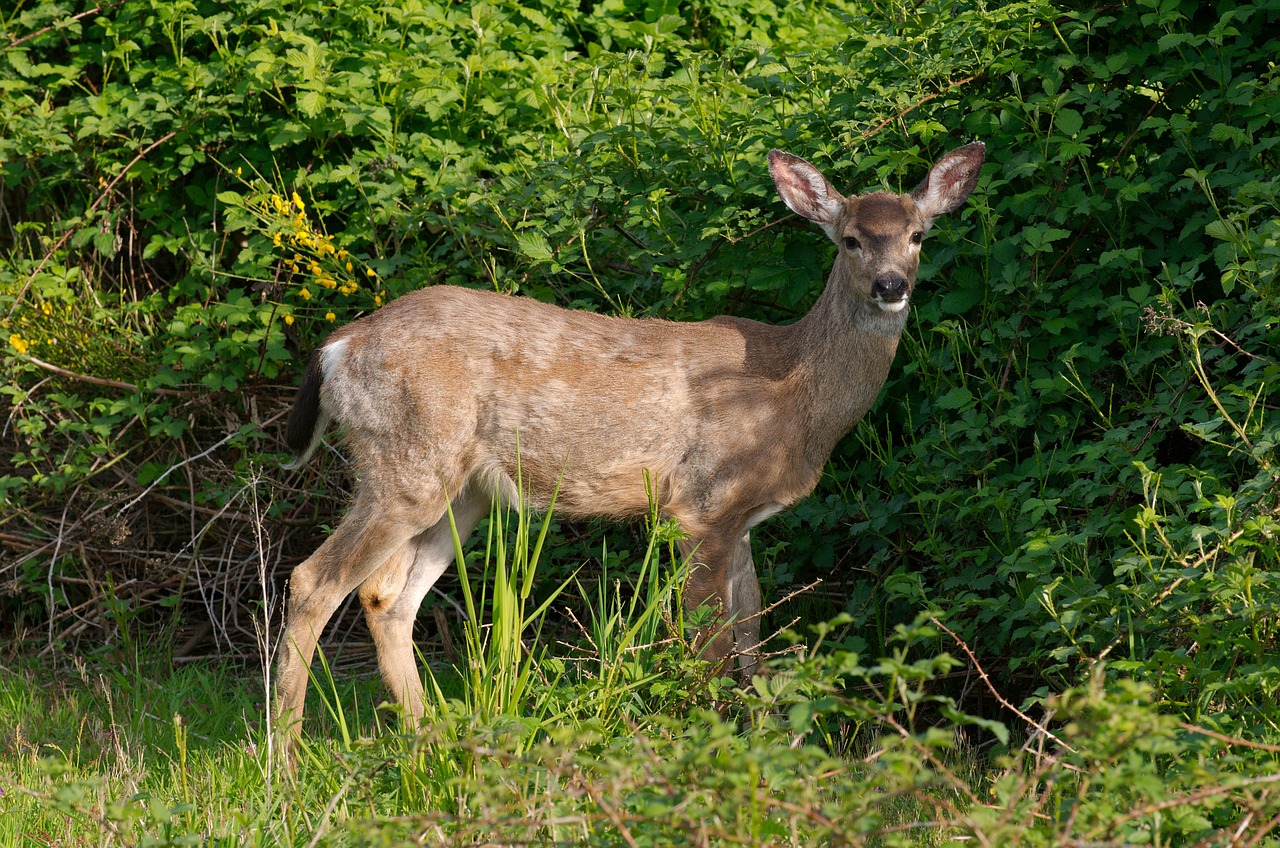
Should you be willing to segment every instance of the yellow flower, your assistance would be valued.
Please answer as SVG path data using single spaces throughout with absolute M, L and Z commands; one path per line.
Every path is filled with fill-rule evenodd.
M 345 265 L 345 270 L 349 273 L 353 271 L 353 262 L 347 261 Z
M 295 318 L 290 314 L 286 314 L 282 317 L 286 325 L 293 325 Z
M 332 322 L 334 321 L 336 317 L 334 313 L 331 311 L 326 313 L 325 317 L 327 321 Z
M 10 345 L 20 354 L 25 354 L 29 346 L 29 342 L 23 339 L 20 335 L 15 333 L 10 335 L 9 340 Z
M 292 200 L 300 212 L 305 211 L 305 205 L 297 192 L 296 191 L 292 193 Z
M 272 239 L 274 246 L 278 247 L 282 247 L 282 239 L 281 234 L 278 232 L 274 234 Z
M 382 299 L 380 295 L 375 295 L 374 301 L 376 307 L 380 307 L 382 304 Z
M 323 270 L 319 264 L 313 261 L 309 265 L 308 269 L 315 277 L 323 277 Z
M 243 176 L 242 175 L 242 169 L 241 167 L 237 167 L 236 172 L 235 172 L 237 177 Z
M 339 249 L 336 254 L 339 259 L 344 259 L 349 255 L 347 249 Z
M 277 213 L 282 213 L 286 211 L 287 207 L 283 200 L 280 196 L 273 194 L 271 197 L 272 204 Z
M 377 276 L 375 271 L 371 268 L 366 271 L 367 276 L 371 278 L 375 278 Z
M 311 294 L 308 289 L 304 287 L 299 291 L 299 295 L 305 300 L 311 300 Z
M 331 290 L 336 287 L 336 283 L 333 279 L 329 278 L 323 278 L 319 280 L 319 284 L 325 288 Z
M 41 305 L 41 311 L 47 316 L 51 316 L 53 311 L 51 304 L 47 302 L 43 302 Z

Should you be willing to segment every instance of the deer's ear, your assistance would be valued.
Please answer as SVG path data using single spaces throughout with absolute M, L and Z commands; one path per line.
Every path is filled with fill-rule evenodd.
M 985 145 L 981 142 L 975 142 L 956 149 L 946 154 L 936 163 L 922 182 L 911 193 L 912 198 L 930 225 L 937 216 L 953 211 L 962 205 L 975 187 L 985 156 Z
M 769 170 L 780 196 L 789 208 L 797 214 L 821 226 L 831 238 L 836 239 L 836 227 L 844 205 L 844 197 L 833 189 L 818 169 L 802 158 L 776 149 L 768 153 Z

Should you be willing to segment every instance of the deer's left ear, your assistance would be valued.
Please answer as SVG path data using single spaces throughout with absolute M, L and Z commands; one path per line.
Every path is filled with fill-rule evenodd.
M 926 224 L 930 226 L 935 218 L 959 208 L 969 196 L 976 184 L 985 156 L 985 145 L 981 142 L 974 142 L 951 151 L 943 156 L 932 168 L 926 177 L 911 193 L 912 198 L 926 219 Z

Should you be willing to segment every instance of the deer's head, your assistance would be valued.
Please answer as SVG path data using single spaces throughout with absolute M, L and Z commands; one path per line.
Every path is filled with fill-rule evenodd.
M 813 165 L 803 159 L 776 149 L 769 152 L 769 168 L 782 199 L 797 214 L 820 225 L 842 252 L 837 264 L 845 267 L 856 294 L 887 313 L 905 310 L 916 279 L 921 243 L 936 217 L 960 207 L 974 188 L 985 154 L 985 146 L 977 141 L 947 153 L 932 168 L 926 177 L 910 194 L 897 195 L 879 191 L 848 198 L 836 191 Z

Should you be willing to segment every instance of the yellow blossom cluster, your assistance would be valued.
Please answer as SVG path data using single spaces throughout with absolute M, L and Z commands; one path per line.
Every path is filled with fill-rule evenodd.
M 335 247 L 332 237 L 313 226 L 306 213 L 307 206 L 296 190 L 287 197 L 279 193 L 273 193 L 260 203 L 258 210 L 271 235 L 273 245 L 283 251 L 292 249 L 291 255 L 281 259 L 283 267 L 293 278 L 301 278 L 297 294 L 302 301 L 309 302 L 315 297 L 315 289 L 334 291 L 347 298 L 362 290 L 356 272 L 356 262 L 346 249 Z M 386 292 L 377 290 L 377 274 L 371 269 L 366 269 L 365 274 L 374 289 L 371 293 L 375 308 L 383 304 Z M 325 312 L 326 321 L 337 320 L 333 312 Z M 286 324 L 293 324 L 293 315 L 285 315 Z
M 25 355 L 36 345 L 42 345 L 46 351 L 52 352 L 62 344 L 69 343 L 73 345 L 90 342 L 89 333 L 73 331 L 68 324 L 72 318 L 72 307 L 68 305 L 59 308 L 49 301 L 41 301 L 38 305 L 39 316 L 32 320 L 20 315 L 18 326 L 12 328 L 7 320 L 0 320 L 0 325 L 8 335 L 8 346 L 20 355 Z M 0 345 L 5 337 L 0 335 Z

